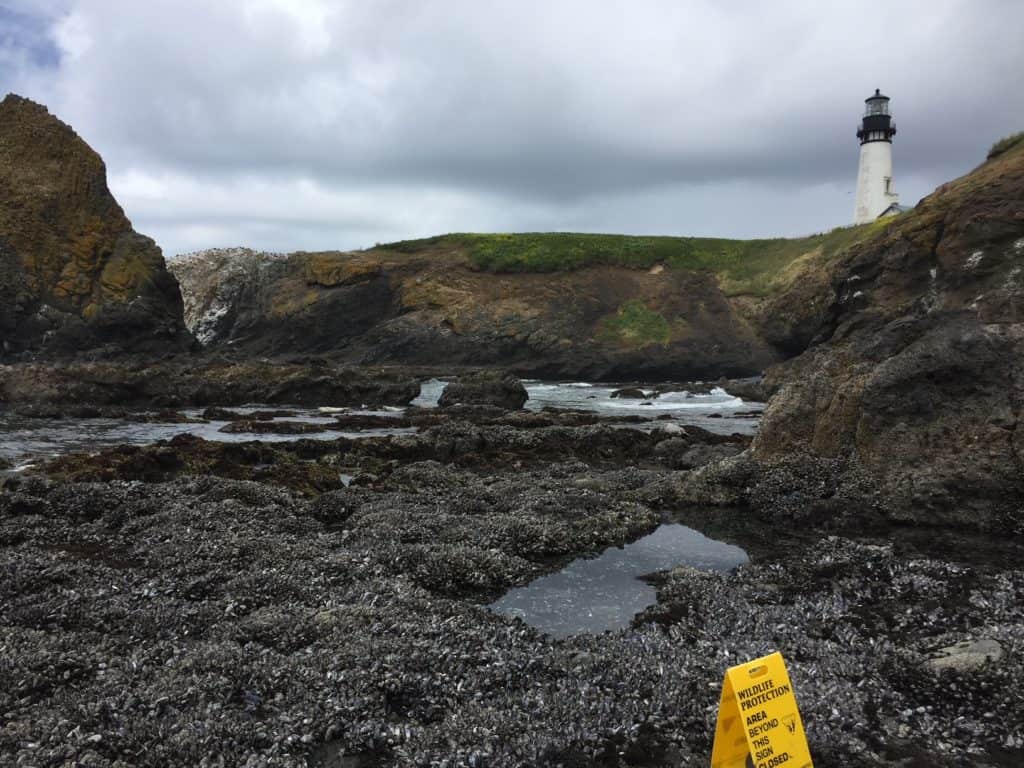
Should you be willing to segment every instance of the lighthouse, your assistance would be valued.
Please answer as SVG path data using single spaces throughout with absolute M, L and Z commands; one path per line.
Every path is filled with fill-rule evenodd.
M 865 100 L 866 106 L 864 114 L 856 133 L 861 144 L 854 221 L 855 225 L 870 222 L 885 214 L 900 211 L 893 181 L 892 138 L 897 131 L 889 110 L 889 98 L 876 89 L 874 94 Z

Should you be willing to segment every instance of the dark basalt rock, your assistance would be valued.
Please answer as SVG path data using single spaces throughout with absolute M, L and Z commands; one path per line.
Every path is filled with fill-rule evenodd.
M 165 410 L 153 413 L 130 414 L 129 418 L 133 421 L 139 423 L 168 424 L 187 424 L 206 423 L 204 419 L 197 419 L 190 417 L 183 413 L 172 410 Z
M 454 416 L 414 434 L 398 436 L 371 436 L 360 439 L 302 439 L 284 442 L 258 442 L 258 434 L 302 434 L 332 430 L 349 431 L 353 426 L 299 422 L 233 421 L 220 430 L 232 434 L 254 434 L 252 442 L 213 442 L 188 434 L 145 446 L 119 446 L 89 453 L 71 453 L 39 463 L 31 472 L 66 481 L 110 482 L 117 479 L 162 482 L 182 477 L 209 474 L 234 479 L 257 480 L 309 494 L 343 487 L 342 474 L 356 478 L 354 484 L 385 481 L 399 468 L 411 462 L 432 462 L 480 471 L 501 471 L 511 468 L 538 467 L 571 459 L 602 470 L 640 464 L 654 468 L 690 468 L 740 451 L 749 445 L 750 437 L 715 434 L 690 425 L 684 428 L 672 425 L 649 432 L 618 427 L 619 419 L 608 423 L 577 422 L 571 418 L 560 424 L 548 413 L 545 421 L 525 419 L 526 413 L 509 412 L 504 419 L 483 418 L 477 424 Z
M 335 423 L 325 426 L 325 429 L 347 431 L 358 431 L 374 429 L 385 429 L 404 428 L 413 426 L 413 420 L 403 416 L 385 416 L 369 414 L 343 414 L 335 417 Z
M 721 379 L 715 385 L 722 388 L 729 394 L 749 402 L 766 402 L 773 393 L 765 384 L 764 379 L 760 377 L 742 379 Z
M 146 446 L 119 446 L 94 453 L 70 453 L 43 463 L 35 471 L 55 479 L 105 483 L 129 480 L 157 483 L 185 476 L 210 475 L 239 480 L 251 480 L 284 487 L 303 494 L 312 495 L 343 487 L 335 459 L 349 451 L 350 441 L 340 438 L 334 441 L 302 440 L 293 443 L 229 442 L 213 442 L 188 434 Z
M 1024 344 L 1022 335 L 1024 296 L 1021 265 L 1024 254 L 1024 219 L 1019 201 L 1024 199 L 1024 153 L 1019 151 L 946 186 L 922 202 L 906 221 L 875 243 L 853 251 L 835 267 L 835 330 L 829 339 L 769 376 L 780 391 L 768 408 L 755 447 L 756 457 L 771 460 L 799 445 L 822 457 L 855 457 L 849 466 L 876 479 L 889 514 L 897 519 L 1024 531 L 1024 476 L 1021 472 L 1020 405 L 1024 397 Z
M 205 408 L 201 415 L 205 419 L 211 421 L 267 421 L 278 418 L 288 418 L 296 416 L 296 412 L 288 410 L 258 410 L 247 413 L 243 413 L 226 408 L 218 407 Z
M 521 409 L 529 397 L 525 388 L 516 377 L 501 371 L 480 371 L 459 376 L 457 380 L 448 384 L 440 395 L 439 404 L 442 408 L 456 405 L 493 406 L 509 410 Z
M 726 458 L 737 455 L 745 449 L 747 445 L 740 443 L 730 444 L 726 443 L 711 445 L 701 443 L 695 444 L 687 440 L 678 438 L 672 438 L 659 443 L 654 450 L 654 454 L 660 462 L 673 469 L 682 470 L 692 469 Z
M 295 421 L 243 420 L 235 420 L 220 428 L 219 432 L 230 434 L 237 434 L 241 433 L 295 435 L 320 433 L 330 426 L 315 423 Z
M 159 354 L 188 349 L 193 342 L 184 325 L 182 301 L 177 280 L 167 271 L 161 251 L 152 240 L 133 231 L 127 218 L 108 190 L 105 167 L 100 157 L 71 129 L 38 104 L 12 94 L 0 102 L 0 361 L 42 353 L 52 356 L 74 356 L 89 351 L 113 357 L 128 352 Z
M 189 405 L 230 405 L 249 402 L 310 406 L 405 406 L 419 395 L 420 385 L 415 378 L 398 373 L 311 364 L 279 363 L 264 361 L 227 362 L 177 359 L 147 365 L 108 362 L 72 363 L 52 365 L 34 363 L 0 367 L 0 403 L 33 404 L 40 407 L 66 403 L 96 406 L 182 407 Z
M 612 392 L 610 396 L 611 398 L 632 399 L 647 400 L 649 396 L 642 390 L 638 388 L 622 388 Z

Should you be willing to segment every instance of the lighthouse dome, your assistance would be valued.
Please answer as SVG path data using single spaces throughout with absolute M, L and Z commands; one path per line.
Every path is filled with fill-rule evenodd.
M 890 98 L 880 92 L 880 89 L 876 89 L 875 94 L 869 97 L 865 100 L 866 106 L 864 116 L 868 117 L 876 115 L 889 115 L 889 104 Z

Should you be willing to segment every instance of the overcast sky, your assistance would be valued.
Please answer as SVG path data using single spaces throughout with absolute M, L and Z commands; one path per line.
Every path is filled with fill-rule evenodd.
M 889 95 L 898 130 L 894 145 L 896 188 L 908 204 L 978 164 L 995 138 L 1024 128 L 1024 3 L 1019 0 L 946 0 L 866 2 L 704 0 L 0 0 L 0 89 L 35 98 L 76 129 L 106 160 L 111 188 L 139 231 L 154 237 L 168 255 L 206 247 L 242 245 L 269 250 L 351 248 L 450 231 L 588 231 L 745 237 L 794 235 L 824 230 L 851 222 L 859 146 L 854 133 L 866 98 L 877 86 Z

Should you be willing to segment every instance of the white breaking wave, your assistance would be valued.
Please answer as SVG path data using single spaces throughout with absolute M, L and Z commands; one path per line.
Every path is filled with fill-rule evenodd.
M 659 396 L 650 388 L 640 389 L 646 394 L 646 399 L 611 398 L 615 388 L 586 382 L 576 382 L 556 384 L 550 383 L 531 382 L 526 384 L 530 399 L 527 404 L 528 409 L 546 406 L 565 407 L 619 413 L 628 412 L 638 414 L 657 412 L 727 411 L 742 408 L 745 404 L 741 398 L 732 396 L 720 387 L 714 388 L 710 393 L 694 394 L 687 391 L 671 391 L 663 393 Z
M 662 411 L 689 410 L 699 409 L 708 410 L 724 410 L 737 409 L 743 406 L 743 400 L 737 397 L 730 397 L 724 400 L 720 399 L 713 399 L 707 396 L 694 396 L 688 399 L 677 399 L 665 394 L 658 398 L 645 401 L 612 399 L 606 402 L 602 401 L 600 405 L 604 408 L 618 409 Z

